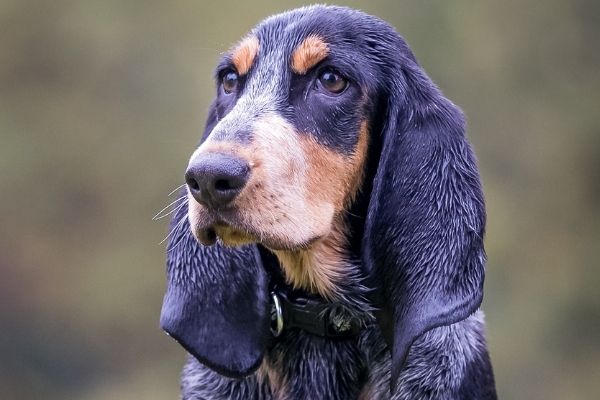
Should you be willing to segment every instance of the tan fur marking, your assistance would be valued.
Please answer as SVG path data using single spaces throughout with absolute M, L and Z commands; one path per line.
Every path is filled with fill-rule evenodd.
M 302 143 L 309 167 L 307 178 L 307 191 L 310 195 L 310 201 L 328 202 L 334 205 L 336 216 L 332 224 L 329 234 L 311 245 L 308 249 L 293 251 L 274 251 L 285 271 L 288 282 L 296 287 L 300 287 L 318 293 L 324 297 L 333 300 L 335 296 L 339 281 L 345 277 L 344 268 L 346 261 L 347 231 L 343 211 L 352 202 L 362 183 L 368 143 L 367 122 L 361 125 L 356 151 L 348 158 L 317 143 L 310 137 L 303 138 Z
M 327 236 L 311 245 L 308 249 L 289 251 L 274 251 L 285 272 L 286 280 L 296 288 L 302 288 L 310 292 L 319 294 L 329 300 L 335 301 L 338 282 L 345 277 L 344 269 L 347 260 L 346 249 L 347 242 L 346 233 L 346 225 L 342 217 L 338 216 L 334 222 L 331 231 Z
M 304 74 L 314 66 L 328 56 L 329 52 L 328 45 L 319 37 L 315 35 L 310 35 L 295 49 L 292 55 L 291 65 L 294 72 L 300 74 Z
M 358 141 L 356 150 L 351 156 L 346 156 L 336 152 L 316 142 L 312 136 L 306 135 L 302 141 L 303 150 L 308 157 L 309 170 L 307 182 L 308 190 L 312 199 L 319 201 L 327 201 L 334 205 L 336 213 L 340 211 L 352 201 L 362 183 L 364 162 L 366 158 L 368 142 L 367 125 L 364 121 L 360 128 Z
M 266 382 L 270 388 L 274 399 L 281 400 L 288 400 L 288 383 L 282 374 L 282 369 L 280 365 L 273 365 L 272 361 L 265 357 L 259 368 L 256 372 L 256 376 L 259 383 L 262 384 Z M 277 360 L 276 363 L 281 365 L 281 360 Z
M 246 75 L 252 66 L 257 55 L 259 50 L 259 44 L 258 39 L 254 36 L 250 36 L 243 39 L 235 48 L 232 53 L 232 61 L 239 75 Z
M 225 245 L 236 246 L 252 242 L 261 242 L 276 253 L 290 284 L 319 294 L 335 301 L 340 280 L 347 278 L 347 232 L 344 213 L 358 192 L 362 184 L 369 137 L 367 121 L 360 126 L 358 141 L 355 151 L 349 155 L 343 155 L 317 142 L 311 135 L 298 133 L 290 123 L 274 113 L 256 120 L 253 124 L 253 141 L 249 144 L 212 141 L 210 137 L 192 154 L 192 159 L 211 152 L 234 155 L 247 161 L 251 167 L 251 175 L 244 189 L 231 205 L 237 210 L 234 220 L 229 221 L 233 226 L 219 224 L 214 226 L 217 235 Z M 192 228 L 206 226 L 208 215 L 205 209 L 190 196 L 190 209 L 189 216 Z
M 277 248 L 297 247 L 317 237 L 323 236 L 329 232 L 334 211 L 332 205 L 321 203 L 313 203 L 309 201 L 310 195 L 307 191 L 308 163 L 300 142 L 299 136 L 291 124 L 275 114 L 256 120 L 253 127 L 253 142 L 247 147 L 252 156 L 253 166 L 252 175 L 247 184 L 247 189 L 236 199 L 235 204 L 239 206 L 241 216 L 246 226 L 251 227 L 256 237 L 268 247 Z

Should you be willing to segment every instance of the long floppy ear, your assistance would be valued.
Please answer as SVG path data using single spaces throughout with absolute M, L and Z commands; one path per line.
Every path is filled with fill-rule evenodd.
M 167 255 L 167 289 L 163 303 L 160 321 L 161 328 L 174 338 L 190 353 L 202 363 L 221 374 L 238 378 L 249 374 L 260 366 L 269 332 L 268 296 L 267 277 L 256 245 L 237 248 L 222 247 L 219 243 L 206 247 L 198 243 L 191 233 L 187 216 L 188 210 L 187 204 L 177 210 L 171 222 Z M 217 122 L 216 108 L 213 103 L 210 110 L 203 141 Z
M 363 239 L 363 265 L 378 288 L 374 294 L 380 310 L 377 316 L 384 336 L 390 345 L 392 353 L 392 390 L 395 386 L 411 345 L 416 338 L 432 328 L 455 323 L 466 318 L 477 309 L 482 301 L 485 257 L 483 242 L 485 215 L 482 191 L 476 161 L 464 132 L 464 121 L 461 111 L 444 97 L 416 63 L 410 54 L 396 69 L 389 90 L 385 95 L 387 103 L 386 117 L 380 138 L 381 151 L 368 208 Z
M 191 233 L 187 217 L 187 206 L 183 206 L 176 214 L 171 224 L 171 239 L 168 247 L 167 262 L 167 290 L 163 303 L 160 321 L 161 327 L 202 363 L 221 374 L 238 378 L 248 375 L 260 366 L 269 332 L 267 278 L 257 249 L 255 245 L 238 248 L 224 247 L 218 244 L 208 247 L 199 244 Z

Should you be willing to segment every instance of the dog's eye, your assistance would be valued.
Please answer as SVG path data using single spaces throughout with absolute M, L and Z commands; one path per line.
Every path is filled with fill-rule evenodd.
M 348 83 L 346 79 L 342 77 L 339 73 L 331 69 L 324 69 L 320 74 L 318 79 L 322 87 L 331 93 L 338 94 L 342 92 L 346 88 Z
M 238 75 L 235 71 L 229 70 L 223 74 L 221 79 L 224 92 L 229 94 L 237 90 L 239 82 Z

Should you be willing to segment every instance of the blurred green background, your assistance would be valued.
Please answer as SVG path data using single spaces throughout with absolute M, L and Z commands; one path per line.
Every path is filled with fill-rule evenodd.
M 0 17 L 0 399 L 176 399 L 179 373 L 185 355 L 182 350 L 159 331 L 158 321 L 164 287 L 164 245 L 159 244 L 166 233 L 166 221 L 152 222 L 151 217 L 170 201 L 167 194 L 181 183 L 186 162 L 200 134 L 213 89 L 212 70 L 219 55 L 263 17 L 302 4 L 296 1 L 217 2 L 116 0 L 90 1 L 45 1 L 1 0 Z M 408 41 L 421 63 L 447 96 L 463 108 L 469 120 L 469 134 L 479 157 L 489 216 L 487 235 L 488 263 L 485 304 L 489 343 L 500 396 L 505 399 L 600 399 L 600 275 L 598 253 L 600 242 L 600 3 L 596 1 L 413 1 L 340 2 L 388 19 Z

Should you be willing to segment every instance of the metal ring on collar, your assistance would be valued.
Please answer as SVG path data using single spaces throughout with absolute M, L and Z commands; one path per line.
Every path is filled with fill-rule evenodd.
M 283 331 L 284 325 L 283 312 L 280 299 L 275 292 L 271 292 L 271 296 L 273 303 L 271 314 L 271 325 L 270 329 L 274 337 L 279 337 Z

